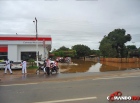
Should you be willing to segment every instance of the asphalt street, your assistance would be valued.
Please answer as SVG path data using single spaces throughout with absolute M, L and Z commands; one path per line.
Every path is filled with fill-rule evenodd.
M 65 80 L 50 81 L 34 82 L 27 83 L 7 84 L 1 84 L 0 87 L 0 103 L 109 103 L 109 102 L 106 97 L 118 90 L 122 92 L 124 96 L 140 96 L 140 75 L 125 75 L 117 76 L 113 75 L 115 76 L 107 76 L 95 78 L 80 79 L 70 80 L 63 81 Z M 120 102 L 113 102 L 116 103 L 140 103 L 140 101 L 134 102 L 122 101 L 118 101 Z

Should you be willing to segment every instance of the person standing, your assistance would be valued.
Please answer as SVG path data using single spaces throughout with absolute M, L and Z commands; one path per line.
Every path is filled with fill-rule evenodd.
M 58 62 L 56 61 L 54 61 L 54 69 L 56 72 L 57 73 L 59 68 L 58 67 Z
M 10 67 L 10 62 L 8 58 L 6 61 L 5 72 L 6 75 L 7 73 L 7 69 L 9 69 L 9 71 L 12 75 L 12 71 Z
M 43 66 L 44 66 L 43 70 L 45 75 L 46 73 L 46 61 L 44 60 Z
M 50 74 L 50 60 L 48 58 L 46 61 L 46 71 L 49 76 Z
M 26 65 L 26 61 L 22 61 L 22 72 L 23 74 L 27 73 Z

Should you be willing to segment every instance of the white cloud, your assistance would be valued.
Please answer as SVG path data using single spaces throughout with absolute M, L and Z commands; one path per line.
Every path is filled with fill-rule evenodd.
M 0 2 L 0 15 L 1 13 L 0 20 L 0 34 L 4 33 L 5 34 L 14 34 L 18 33 L 20 36 L 20 34 L 24 34 L 35 35 L 35 26 L 33 22 L 34 18 L 37 17 L 38 21 L 38 31 L 39 35 L 51 35 L 52 37 L 53 42 L 52 47 L 54 48 L 58 48 L 62 46 L 70 47 L 76 44 L 83 44 L 88 46 L 92 49 L 98 49 L 99 45 L 99 40 L 100 42 L 104 35 L 106 35 L 113 30 L 117 28 L 122 28 L 126 29 L 127 33 L 131 33 L 133 40 L 137 46 L 140 46 L 139 44 L 140 36 L 139 37 L 140 31 L 140 20 L 139 22 L 140 14 L 140 1 L 136 0 L 89 0 L 85 1 L 67 0 L 54 0 L 50 1 L 28 0 L 23 0 L 17 1 L 11 0 L 3 1 L 5 0 L 1 1 Z M 139 34 L 137 35 L 134 34 Z

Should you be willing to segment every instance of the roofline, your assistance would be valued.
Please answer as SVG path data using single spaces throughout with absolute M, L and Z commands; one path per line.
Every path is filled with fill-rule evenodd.
M 0 33 L 0 37 L 36 37 L 36 35 L 15 35 L 17 34 L 13 35 L 5 34 L 1 35 Z M 38 37 L 51 37 L 51 35 L 38 35 Z

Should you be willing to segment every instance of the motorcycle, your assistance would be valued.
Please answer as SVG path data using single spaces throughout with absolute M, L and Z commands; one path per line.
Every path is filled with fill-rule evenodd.
M 44 71 L 45 65 L 43 63 L 43 65 L 39 63 L 39 67 L 36 71 L 36 74 L 40 74 L 41 71 L 45 72 Z
M 59 66 L 54 66 L 52 62 L 50 65 L 50 73 L 53 74 L 53 72 L 58 73 L 59 68 L 57 67 Z
M 39 63 L 39 67 L 36 71 L 36 74 L 40 74 L 41 70 L 42 71 L 45 73 L 49 74 L 47 75 L 53 74 L 53 72 L 58 73 L 59 68 L 58 67 L 53 65 L 53 63 L 50 64 L 50 68 L 46 67 L 46 65 L 44 63 L 43 65 Z M 44 71 L 45 68 L 45 72 Z

